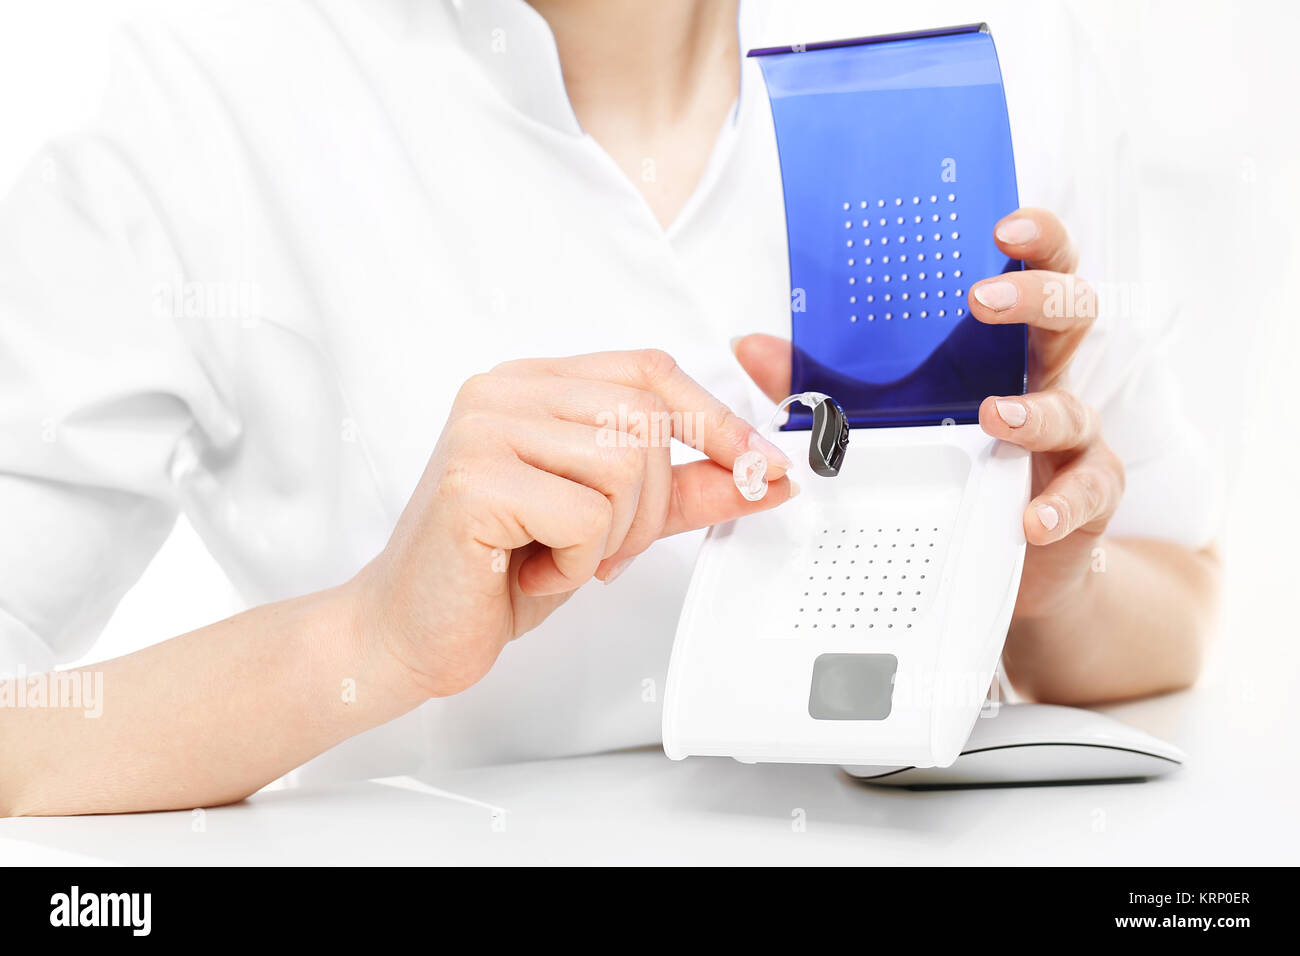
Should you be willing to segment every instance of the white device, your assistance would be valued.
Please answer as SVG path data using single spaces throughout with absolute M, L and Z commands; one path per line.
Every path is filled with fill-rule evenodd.
M 1029 453 L 989 437 L 976 425 L 852 429 L 842 471 L 833 479 L 795 473 L 807 490 L 776 510 L 713 528 L 702 547 L 677 629 L 664 701 L 663 738 L 667 756 L 725 755 L 747 762 L 763 761 L 931 767 L 951 764 L 965 744 L 992 682 L 1016 597 L 1025 546 L 1021 521 L 1030 483 Z M 789 430 L 771 437 L 794 462 L 806 457 L 809 433 Z
M 796 466 L 804 494 L 776 509 L 713 529 L 705 539 L 680 618 L 665 691 L 662 738 L 667 756 L 724 755 L 747 761 L 934 767 L 956 760 L 986 697 L 1014 607 L 1025 550 L 1022 520 L 1030 489 L 1030 454 L 989 437 L 978 425 L 979 404 L 989 396 L 1023 394 L 1028 384 L 1027 337 L 1023 325 L 979 322 L 968 310 L 971 282 L 1020 269 L 992 241 L 996 223 L 1019 205 L 1006 104 L 992 37 L 981 23 L 942 29 L 755 50 L 771 106 L 783 187 L 790 267 L 791 395 L 813 412 L 792 405 L 789 426 L 773 438 Z M 732 471 L 746 497 L 763 493 L 760 463 L 746 459 Z
M 1175 746 L 1100 713 L 1076 708 L 1039 704 L 1001 705 L 994 716 L 979 719 L 955 763 L 946 768 L 848 766 L 843 769 L 867 784 L 928 789 L 1061 783 L 1141 780 L 1164 775 L 1180 769 L 1186 761 L 1185 753 Z

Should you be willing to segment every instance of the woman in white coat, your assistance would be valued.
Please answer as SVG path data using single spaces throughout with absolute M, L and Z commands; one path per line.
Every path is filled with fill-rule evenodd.
M 750 9 L 707 0 L 498 0 L 460 4 L 331 0 L 321 3 L 224 3 L 123 30 L 111 92 L 95 127 L 49 146 L 0 212 L 0 670 L 30 674 L 79 657 L 183 512 L 253 609 L 102 665 L 102 714 L 55 707 L 0 707 L 0 814 L 57 814 L 195 807 L 239 799 L 329 748 L 426 704 L 417 732 L 427 765 L 484 762 L 596 751 L 657 740 L 659 710 L 643 687 L 661 682 L 698 528 L 784 504 L 797 490 L 782 458 L 753 428 L 761 400 L 785 395 L 790 377 L 785 240 L 771 118 L 752 62 Z M 994 240 L 1029 269 L 972 284 L 968 304 L 978 320 L 1030 326 L 1032 376 L 1027 396 L 989 396 L 979 416 L 987 432 L 1034 452 L 1034 495 L 1022 519 L 1030 547 L 1004 663 L 1023 694 L 1059 703 L 1115 699 L 1186 686 L 1195 678 L 1219 579 L 1199 452 L 1156 358 L 1124 324 L 1099 316 L 1081 278 L 1073 310 L 1047 308 L 1048 291 L 1076 270 L 1077 247 L 1053 212 L 1008 209 Z M 734 457 L 755 447 L 769 452 L 771 491 L 749 504 L 731 482 Z M 645 441 L 623 409 L 690 423 L 700 456 L 668 441 Z M 1019 144 L 1024 195 L 1050 195 L 1030 144 Z M 1003 62 L 1039 62 L 1002 34 Z M 887 30 L 849 11 L 844 35 Z M 1108 572 L 1091 571 L 1100 546 Z

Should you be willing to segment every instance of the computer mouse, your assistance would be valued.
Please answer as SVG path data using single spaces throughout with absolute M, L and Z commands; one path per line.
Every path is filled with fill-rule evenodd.
M 953 764 L 945 768 L 855 766 L 842 769 L 866 784 L 915 789 L 938 789 L 1138 781 L 1174 772 L 1184 764 L 1187 755 L 1174 745 L 1099 713 L 1078 708 L 1041 704 L 1002 704 L 995 715 L 978 718 L 967 743 Z

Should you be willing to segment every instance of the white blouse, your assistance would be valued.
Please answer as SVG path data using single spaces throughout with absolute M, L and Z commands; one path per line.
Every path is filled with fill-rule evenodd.
M 668 229 L 662 228 L 633 184 L 575 120 L 548 25 L 521 0 L 321 0 L 207 3 L 122 28 L 113 81 L 96 125 L 46 147 L 0 209 L 0 671 L 37 670 L 81 656 L 183 512 L 248 602 L 261 603 L 342 582 L 381 549 L 421 473 L 461 381 L 506 359 L 652 346 L 669 350 L 696 379 L 740 412 L 762 421 L 767 407 L 729 352 L 732 336 L 757 331 L 789 335 L 788 273 L 779 171 L 766 95 L 754 61 L 743 61 L 741 94 L 694 196 Z M 612 585 L 588 584 L 536 631 L 511 645 L 477 687 L 334 749 L 308 771 L 369 774 L 590 752 L 656 742 L 669 649 L 699 534 L 659 542 Z M 1070 58 L 1069 21 L 1045 10 L 993 22 L 1009 93 L 1023 201 L 1061 213 L 1084 248 L 1084 272 L 1105 291 L 1138 249 L 1122 215 L 1136 190 L 1122 152 L 1103 144 L 1084 156 L 1071 148 L 1082 122 L 1098 138 L 1108 113 Z M 1155 348 L 1159 310 L 1132 301 L 1105 315 L 1078 355 L 1073 386 L 1102 413 L 1106 436 L 1128 465 L 1128 491 L 1111 531 L 1204 545 L 1215 521 L 1202 453 Z M 899 13 L 843 3 L 741 13 L 742 48 L 971 21 L 963 3 L 928 4 Z

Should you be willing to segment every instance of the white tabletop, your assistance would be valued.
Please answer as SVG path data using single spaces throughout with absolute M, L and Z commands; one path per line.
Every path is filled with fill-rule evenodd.
M 726 759 L 669 760 L 656 748 L 578 758 L 455 771 L 427 781 L 404 778 L 259 793 L 240 805 L 207 810 L 118 816 L 0 821 L 0 861 L 15 863 L 109 862 L 134 864 L 347 863 L 458 864 L 547 863 L 1132 864 L 1294 863 L 1300 858 L 1292 762 L 1279 759 L 1277 735 L 1289 732 L 1287 720 L 1252 725 L 1251 717 L 1279 702 L 1226 681 L 1194 692 L 1110 709 L 1117 717 L 1175 741 L 1190 753 L 1189 766 L 1171 776 L 1143 783 L 934 792 L 892 790 L 857 784 L 832 766 L 743 765 Z

